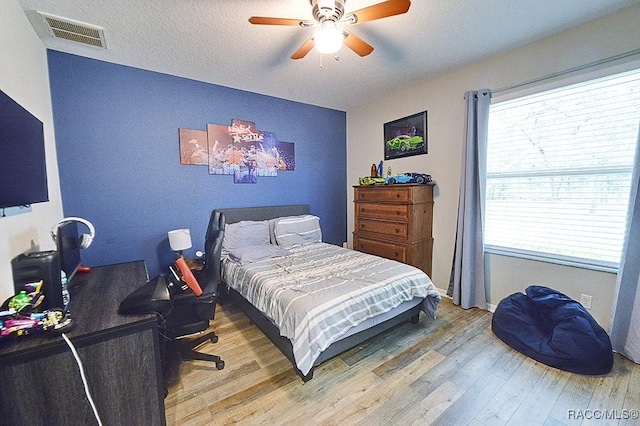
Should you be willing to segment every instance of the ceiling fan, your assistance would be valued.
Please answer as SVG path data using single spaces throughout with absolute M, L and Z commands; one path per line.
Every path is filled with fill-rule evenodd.
M 347 0 L 310 0 L 314 20 L 305 20 L 270 17 L 249 17 L 249 23 L 257 25 L 276 25 L 310 27 L 315 26 L 319 28 L 313 37 L 307 40 L 290 58 L 295 59 L 301 59 L 315 47 L 322 53 L 336 53 L 344 44 L 361 57 L 371 54 L 374 48 L 359 37 L 344 29 L 339 29 L 338 27 L 376 20 L 387 17 L 407 13 L 411 4 L 410 0 L 389 0 L 345 14 L 345 4 Z

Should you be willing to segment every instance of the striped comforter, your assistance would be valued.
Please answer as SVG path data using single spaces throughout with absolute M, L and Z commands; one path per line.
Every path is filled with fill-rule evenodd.
M 353 327 L 368 319 L 388 311 L 402 303 L 417 297 L 424 298 L 423 309 L 429 316 L 434 316 L 441 297 L 437 289 L 426 274 L 417 268 L 398 262 L 324 243 L 313 243 L 289 249 L 290 255 L 260 261 L 243 266 L 228 259 L 223 260 L 222 280 L 242 295 L 276 324 L 281 334 L 292 341 L 296 365 L 303 374 L 308 374 L 319 354 L 332 343 L 340 339 Z

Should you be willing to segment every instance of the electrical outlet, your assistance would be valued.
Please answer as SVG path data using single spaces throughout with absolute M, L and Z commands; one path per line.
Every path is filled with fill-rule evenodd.
M 592 297 L 591 295 L 581 294 L 580 297 L 580 303 L 587 309 L 591 309 L 592 303 Z

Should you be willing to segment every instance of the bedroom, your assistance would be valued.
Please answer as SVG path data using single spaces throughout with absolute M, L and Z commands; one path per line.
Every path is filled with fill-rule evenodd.
M 50 125 L 47 133 L 52 201 L 35 207 L 32 213 L 1 219 L 0 229 L 4 237 L 0 252 L 3 299 L 11 294 L 10 258 L 34 245 L 50 246 L 49 226 L 65 213 L 92 218 L 102 236 L 86 254 L 86 263 L 113 262 L 141 258 L 156 266 L 170 254 L 163 242 L 167 230 L 187 226 L 195 237 L 203 235 L 210 210 L 219 207 L 274 204 L 278 193 L 288 192 L 287 203 L 309 202 L 322 220 L 329 241 L 340 244 L 352 234 L 352 186 L 382 154 L 365 154 L 371 141 L 379 141 L 383 123 L 425 109 L 429 111 L 430 154 L 396 162 L 394 168 L 429 172 L 438 184 L 434 222 L 434 284 L 445 290 L 449 279 L 455 224 L 460 155 L 459 139 L 462 132 L 464 91 L 471 88 L 507 86 L 638 48 L 639 5 L 613 14 L 477 64 L 446 73 L 438 79 L 419 81 L 409 90 L 420 95 L 406 104 L 390 97 L 344 112 L 282 100 L 55 52 L 46 54 L 17 1 L 3 2 L 1 18 L 4 39 L 12 41 L 2 45 L 3 68 L 0 83 Z M 178 165 L 177 134 L 178 127 L 203 128 L 207 123 L 226 124 L 232 119 L 253 120 L 259 128 L 282 134 L 284 139 L 296 143 L 299 169 L 256 184 L 239 186 L 221 176 L 208 176 L 206 169 Z M 491 303 L 495 305 L 504 296 L 541 280 L 574 296 L 584 292 L 594 295 L 594 315 L 604 326 L 608 321 L 616 275 L 495 256 L 492 260 Z M 58 120 L 66 126 L 82 110 L 102 110 L 104 114 L 81 120 L 71 127 L 56 128 L 56 132 L 77 132 L 83 137 L 94 132 L 96 136 L 119 144 L 110 150 L 91 146 L 59 146 L 51 125 Z M 115 110 L 117 119 L 110 126 L 99 126 L 113 116 Z M 146 149 L 136 150 L 136 140 L 141 137 Z M 59 96 L 67 90 L 69 94 L 68 104 Z M 65 67 L 74 67 L 75 73 L 63 73 Z M 523 268 L 530 272 L 526 278 L 519 275 Z M 323 146 L 315 143 L 321 134 Z M 110 220 L 117 211 L 119 220 Z

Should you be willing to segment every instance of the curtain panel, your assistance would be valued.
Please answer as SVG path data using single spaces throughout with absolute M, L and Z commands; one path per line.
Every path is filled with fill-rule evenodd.
M 640 196 L 639 192 L 640 180 L 640 124 L 632 176 L 631 189 L 626 231 L 622 254 L 619 268 L 609 333 L 614 351 L 618 352 L 636 363 L 640 363 L 640 296 L 639 292 L 640 270 Z
M 469 91 L 465 93 L 466 113 L 457 221 L 457 226 L 452 269 L 447 294 L 452 297 L 453 303 L 467 309 L 472 307 L 487 308 L 484 272 L 484 243 L 483 238 L 484 200 L 488 125 L 491 91 L 486 89 L 477 91 Z

